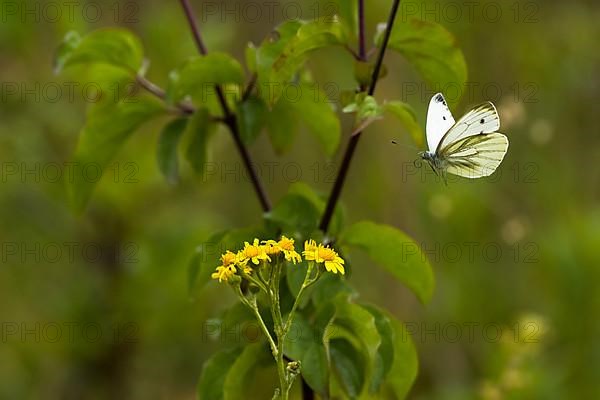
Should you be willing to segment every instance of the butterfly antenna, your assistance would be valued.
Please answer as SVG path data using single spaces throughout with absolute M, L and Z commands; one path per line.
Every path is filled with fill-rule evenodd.
M 407 147 L 411 149 L 413 149 L 418 151 L 419 149 L 415 146 L 410 145 L 406 144 L 400 143 L 399 142 L 395 140 L 391 140 L 391 143 L 398 146 Z

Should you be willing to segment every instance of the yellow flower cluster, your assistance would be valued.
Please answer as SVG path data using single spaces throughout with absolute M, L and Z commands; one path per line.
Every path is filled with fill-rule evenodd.
M 345 274 L 344 265 L 344 260 L 332 249 L 322 244 L 317 245 L 314 240 L 305 241 L 305 249 L 303 252 L 305 259 L 309 261 L 314 261 L 317 263 L 324 263 L 326 270 L 330 272 Z
M 282 236 L 279 241 L 271 240 L 261 241 L 255 238 L 252 244 L 245 242 L 244 248 L 236 253 L 229 251 L 221 255 L 221 264 L 211 276 L 213 279 L 217 279 L 221 282 L 226 282 L 239 272 L 243 274 L 249 275 L 253 272 L 252 265 L 259 265 L 261 261 L 268 262 L 272 261 L 271 256 L 275 257 L 281 253 L 286 261 L 296 264 L 302 261 L 302 257 L 295 250 L 293 239 Z M 304 250 L 302 253 L 306 261 L 312 261 L 318 264 L 324 264 L 327 271 L 344 274 L 344 260 L 332 249 L 322 244 L 318 244 L 313 240 L 307 240 L 304 245 Z

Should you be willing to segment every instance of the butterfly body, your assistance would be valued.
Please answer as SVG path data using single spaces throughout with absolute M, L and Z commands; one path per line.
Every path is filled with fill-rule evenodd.
M 500 124 L 498 114 L 493 104 L 489 102 L 484 103 L 477 106 L 456 122 L 451 113 L 442 94 L 438 93 L 432 97 L 428 110 L 426 131 L 429 150 L 420 153 L 423 160 L 427 161 L 435 173 L 442 176 L 446 181 L 446 173 L 452 174 L 468 178 L 477 178 L 491 175 L 501 163 L 508 148 L 508 140 L 506 136 L 498 132 Z

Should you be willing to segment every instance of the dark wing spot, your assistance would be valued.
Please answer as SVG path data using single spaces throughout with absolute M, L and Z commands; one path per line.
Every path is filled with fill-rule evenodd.
M 436 98 L 436 102 L 444 102 L 444 100 L 442 95 L 438 95 Z
M 443 116 L 443 120 L 446 120 L 446 118 L 447 117 Z
M 483 119 L 481 119 L 480 122 L 482 124 L 484 124 L 485 120 Z

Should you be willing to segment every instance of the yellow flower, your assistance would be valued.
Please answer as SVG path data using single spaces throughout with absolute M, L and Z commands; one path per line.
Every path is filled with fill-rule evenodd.
M 264 246 L 259 245 L 259 240 L 255 238 L 252 245 L 247 242 L 245 242 L 244 248 L 238 254 L 238 262 L 240 265 L 245 267 L 249 260 L 250 261 L 257 266 L 262 260 L 272 261 L 268 255 L 265 250 Z
M 252 272 L 253 271 L 251 267 L 246 264 L 244 265 L 240 265 L 240 268 L 242 268 L 243 273 L 247 275 L 250 275 Z
M 218 279 L 220 282 L 224 281 L 228 281 L 236 272 L 235 264 L 237 260 L 236 254 L 231 252 L 232 251 L 228 251 L 221 255 L 221 259 L 222 265 L 217 267 L 215 272 L 210 276 L 214 279 Z
M 337 253 L 337 252 L 327 246 L 320 244 L 317 246 L 314 240 L 310 240 L 305 242 L 303 254 L 306 260 L 313 261 L 317 263 L 324 263 L 327 271 L 331 272 L 345 274 L 344 265 L 344 261 Z
M 212 276 L 211 274 L 212 279 L 217 279 L 220 281 L 218 282 L 228 281 L 231 277 L 235 275 L 236 271 L 235 267 L 232 265 L 228 265 L 230 266 L 219 266 L 216 268 L 216 272 L 212 273 Z
M 295 264 L 302 261 L 301 256 L 295 250 L 294 243 L 294 239 L 287 238 L 286 236 L 282 236 L 282 237 L 278 243 L 278 246 L 282 252 L 283 251 L 286 261 L 291 261 Z
M 220 258 L 222 263 L 222 267 L 226 267 L 236 263 L 237 261 L 237 255 L 234 253 L 228 250 L 226 253 L 222 254 Z
M 275 255 L 281 252 L 281 249 L 278 244 L 277 241 L 273 240 L 267 240 L 262 242 L 264 244 L 263 247 L 264 248 L 267 255 Z

